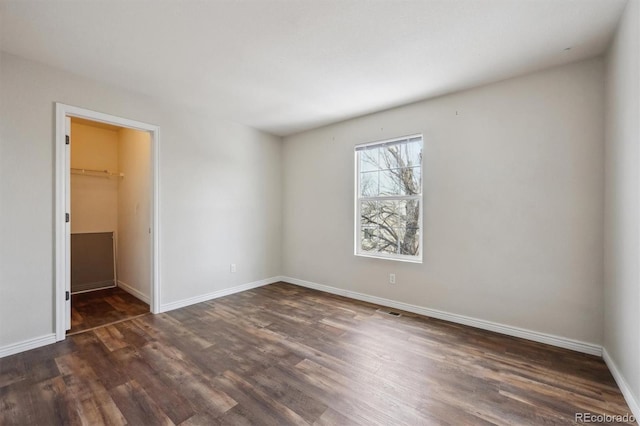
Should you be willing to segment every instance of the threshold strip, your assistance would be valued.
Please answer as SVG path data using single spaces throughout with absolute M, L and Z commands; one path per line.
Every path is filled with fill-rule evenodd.
M 66 336 L 70 336 L 80 334 L 86 332 L 92 331 L 97 329 L 113 325 L 127 321 L 136 319 L 150 314 L 152 312 L 148 312 L 146 313 L 145 313 L 130 317 L 118 320 L 105 324 L 93 327 L 86 329 L 73 332 L 68 332 L 67 331 Z

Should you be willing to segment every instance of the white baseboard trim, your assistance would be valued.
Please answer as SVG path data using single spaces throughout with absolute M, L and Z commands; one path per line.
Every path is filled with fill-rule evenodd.
M 34 349 L 51 344 L 56 343 L 56 337 L 55 333 L 49 334 L 5 346 L 0 348 L 0 358 L 12 355 L 29 350 Z
M 289 277 L 281 277 L 281 281 L 346 297 L 410 312 L 430 317 L 470 326 L 503 334 L 547 344 L 584 353 L 598 356 L 602 356 L 602 347 L 599 345 L 575 340 L 563 337 L 502 324 L 466 316 L 414 305 L 329 286 Z
M 150 297 L 146 295 L 137 289 L 126 283 L 122 281 L 118 280 L 117 282 L 119 287 L 121 288 L 128 293 L 140 300 L 148 304 L 150 304 Z
M 615 363 L 608 353 L 605 347 L 603 347 L 602 354 L 604 361 L 611 372 L 614 378 L 633 414 L 637 422 L 640 421 L 640 401 L 633 393 L 627 382 Z
M 274 283 L 282 280 L 282 277 L 277 276 L 240 285 L 193 297 L 161 305 L 159 313 L 170 311 L 195 304 L 229 295 L 248 290 Z

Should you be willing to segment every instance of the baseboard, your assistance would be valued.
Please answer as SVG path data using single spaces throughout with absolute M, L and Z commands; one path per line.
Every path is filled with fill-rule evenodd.
M 118 280 L 117 282 L 119 287 L 123 290 L 140 300 L 148 304 L 150 304 L 150 297 L 128 284 L 122 281 Z
M 51 344 L 56 343 L 56 337 L 55 333 L 49 334 L 27 340 L 2 347 L 0 347 L 0 358 L 6 357 L 12 355 L 29 350 L 34 349 Z
M 282 277 L 277 276 L 240 285 L 193 297 L 165 304 L 161 305 L 159 313 L 170 311 L 195 304 L 229 295 L 248 290 L 274 283 L 282 280 Z
M 603 346 L 602 355 L 605 362 L 613 376 L 636 420 L 636 421 L 640 421 L 640 402 L 631 390 L 627 382 L 615 363 L 608 353 L 605 347 Z
M 549 334 L 534 331 L 466 316 L 414 305 L 329 286 L 289 277 L 280 277 L 282 281 L 301 286 L 343 296 L 354 299 L 389 307 L 430 317 L 470 326 L 503 334 L 547 344 L 588 354 L 602 356 L 602 346 Z

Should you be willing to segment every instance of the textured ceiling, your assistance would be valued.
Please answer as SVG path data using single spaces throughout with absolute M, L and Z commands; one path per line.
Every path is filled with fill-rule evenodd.
M 376 111 L 549 67 L 599 55 L 606 49 L 627 0 L 429 0 L 411 1 L 383 0 L 262 0 L 258 1 L 90 0 L 1 1 L 0 48 L 6 52 L 191 108 L 195 108 L 278 135 L 285 135 Z

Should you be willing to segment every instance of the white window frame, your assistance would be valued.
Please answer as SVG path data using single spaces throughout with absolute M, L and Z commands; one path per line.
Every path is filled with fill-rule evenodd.
M 362 257 L 373 258 L 415 263 L 423 263 L 423 237 L 424 185 L 424 138 L 422 133 L 416 134 L 378 141 L 359 144 L 354 147 L 355 178 L 354 199 L 355 204 L 354 237 L 354 255 Z M 423 152 L 420 163 L 420 185 L 421 191 L 419 195 L 362 197 L 360 193 L 360 180 L 361 174 L 358 150 L 365 147 L 388 144 L 417 137 L 421 138 Z M 415 199 L 419 201 L 419 215 L 418 224 L 419 228 L 418 254 L 414 256 L 389 253 L 379 253 L 363 251 L 361 247 L 360 233 L 361 227 L 361 201 L 400 200 L 404 199 Z

